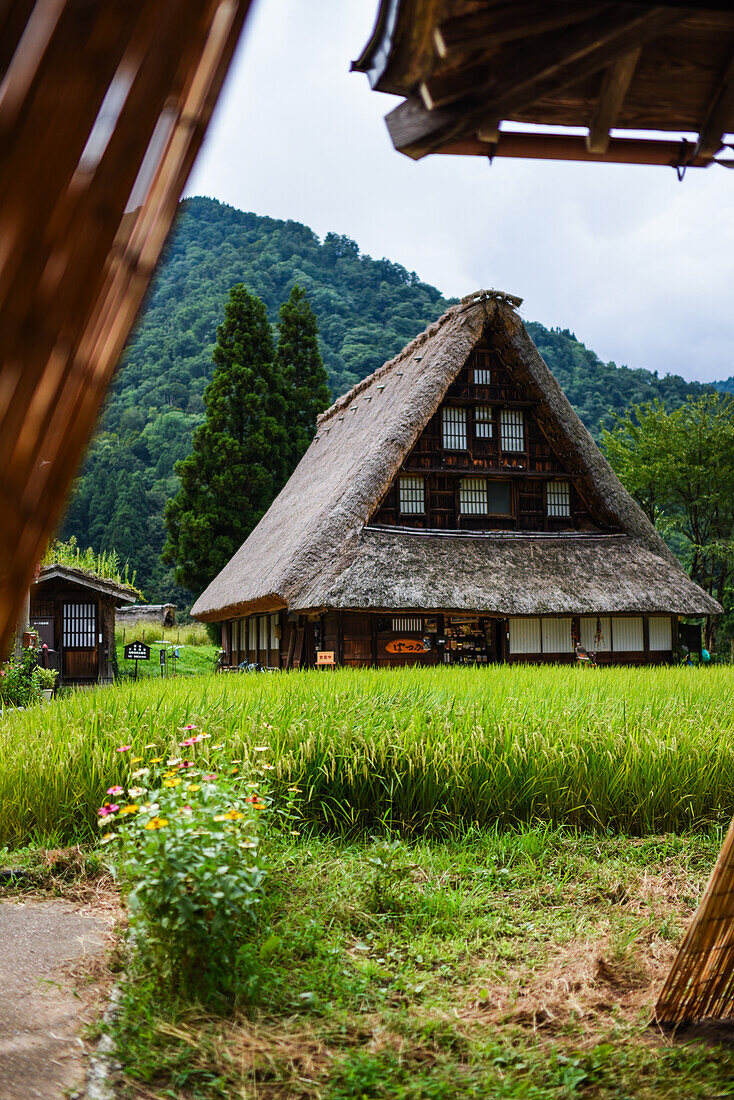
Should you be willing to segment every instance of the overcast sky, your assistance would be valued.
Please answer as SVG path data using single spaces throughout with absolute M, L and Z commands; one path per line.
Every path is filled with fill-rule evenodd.
M 719 167 L 689 171 L 681 184 L 672 169 L 497 159 L 491 167 L 485 158 L 433 156 L 416 163 L 393 150 L 382 118 L 398 100 L 372 91 L 365 75 L 349 72 L 350 61 L 360 55 L 372 28 L 378 0 L 257 0 L 202 152 L 186 194 L 204 194 L 257 214 L 302 221 L 322 236 L 331 230 L 353 237 L 366 254 L 399 262 L 448 295 L 462 295 L 477 288 L 496 287 L 522 296 L 524 318 L 568 328 L 605 360 L 708 381 L 734 375 L 734 172 Z

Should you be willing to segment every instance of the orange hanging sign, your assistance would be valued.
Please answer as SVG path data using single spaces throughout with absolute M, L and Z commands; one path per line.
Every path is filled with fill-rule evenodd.
M 410 655 L 415 655 L 422 654 L 427 651 L 421 639 L 402 639 L 396 639 L 387 643 L 385 647 L 387 653 L 393 654 Z

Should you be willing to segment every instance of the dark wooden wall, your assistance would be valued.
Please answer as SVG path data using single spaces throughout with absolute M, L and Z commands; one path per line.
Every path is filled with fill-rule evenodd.
M 30 619 L 32 627 L 35 620 L 51 620 L 52 626 L 47 630 L 43 627 L 39 632 L 39 644 L 46 643 L 56 656 L 50 663 L 52 667 L 57 667 L 61 673 L 59 684 L 88 683 L 97 681 L 108 682 L 113 679 L 113 661 L 115 642 L 115 605 L 114 598 L 83 586 L 75 585 L 58 578 L 34 584 L 31 593 Z M 96 626 L 93 646 L 65 648 L 63 642 L 63 609 L 65 603 L 94 605 Z
M 487 343 L 481 343 L 474 351 L 449 389 L 443 402 L 416 443 L 370 522 L 379 525 L 396 525 L 431 529 L 560 531 L 571 530 L 603 531 L 601 523 L 592 515 L 570 464 L 557 454 L 544 433 L 535 413 L 537 402 L 529 398 L 511 377 L 496 351 Z M 511 482 L 511 515 L 463 516 L 459 508 L 459 487 L 461 479 L 469 475 L 481 475 Z M 443 449 L 442 409 L 445 405 L 467 409 L 467 451 Z M 400 513 L 399 508 L 398 482 L 401 473 L 425 476 L 426 512 L 422 515 Z M 521 453 L 503 451 L 501 445 L 500 416 L 502 408 L 521 411 L 524 419 L 525 451 Z M 567 480 L 570 486 L 571 517 L 549 517 L 546 512 L 545 485 L 554 479 Z M 493 413 L 493 438 L 477 438 L 474 429 L 475 406 L 490 406 Z M 490 384 L 474 383 L 474 370 L 490 370 Z

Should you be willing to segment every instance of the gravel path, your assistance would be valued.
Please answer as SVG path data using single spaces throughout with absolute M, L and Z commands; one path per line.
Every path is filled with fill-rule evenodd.
M 33 901 L 0 901 L 0 1100 L 59 1100 L 84 1086 L 84 1050 L 79 1034 L 85 1021 L 85 1000 L 74 988 L 74 979 L 68 975 L 69 965 L 105 955 L 108 927 L 104 921 L 63 900 Z

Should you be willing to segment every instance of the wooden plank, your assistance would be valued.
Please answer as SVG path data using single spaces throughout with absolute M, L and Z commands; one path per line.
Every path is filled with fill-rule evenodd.
M 440 23 L 434 30 L 434 40 L 438 56 L 444 59 L 465 51 L 474 51 L 481 48 L 495 48 L 502 44 L 531 37 L 574 24 L 598 13 L 602 7 L 597 4 L 548 4 L 546 0 L 536 0 L 536 2 L 517 3 L 511 6 L 505 2 L 479 11 L 458 16 Z
M 84 445 L 157 258 L 233 52 L 248 6 L 248 0 L 165 0 L 109 0 L 103 5 L 62 3 L 57 25 L 32 65 L 32 77 L 8 69 L 10 93 L 0 103 L 1 150 L 0 297 L 4 297 L 0 345 L 0 491 L 8 515 L 0 536 L 0 641 L 12 631 L 19 597 L 58 518 Z M 79 159 L 121 58 L 138 34 L 135 71 L 143 82 L 118 117 L 103 156 L 89 170 L 89 179 L 79 175 Z M 152 176 L 134 214 L 124 213 L 131 187 L 165 102 L 173 109 L 170 137 L 155 153 Z
M 631 82 L 642 50 L 639 46 L 620 56 L 606 72 L 594 112 L 586 141 L 588 150 L 593 153 L 606 153 L 609 144 L 610 136 L 609 131 L 615 124 Z
M 476 132 L 489 120 L 510 118 L 536 99 L 550 95 L 603 69 L 621 54 L 642 45 L 682 19 L 685 13 L 676 9 L 641 9 L 632 5 L 620 5 L 588 21 L 571 36 L 566 33 L 546 36 L 531 52 L 522 46 L 504 52 L 486 66 L 491 75 L 484 83 L 458 84 L 466 98 L 465 105 L 429 110 L 419 98 L 413 97 L 394 109 L 385 119 L 395 148 L 416 159 L 436 151 L 453 138 Z M 424 81 L 427 94 L 435 104 L 449 91 L 439 84 L 434 95 L 434 82 Z
M 699 139 L 696 151 L 697 155 L 712 157 L 721 149 L 723 135 L 734 130 L 734 55 L 730 61 L 700 132 Z

